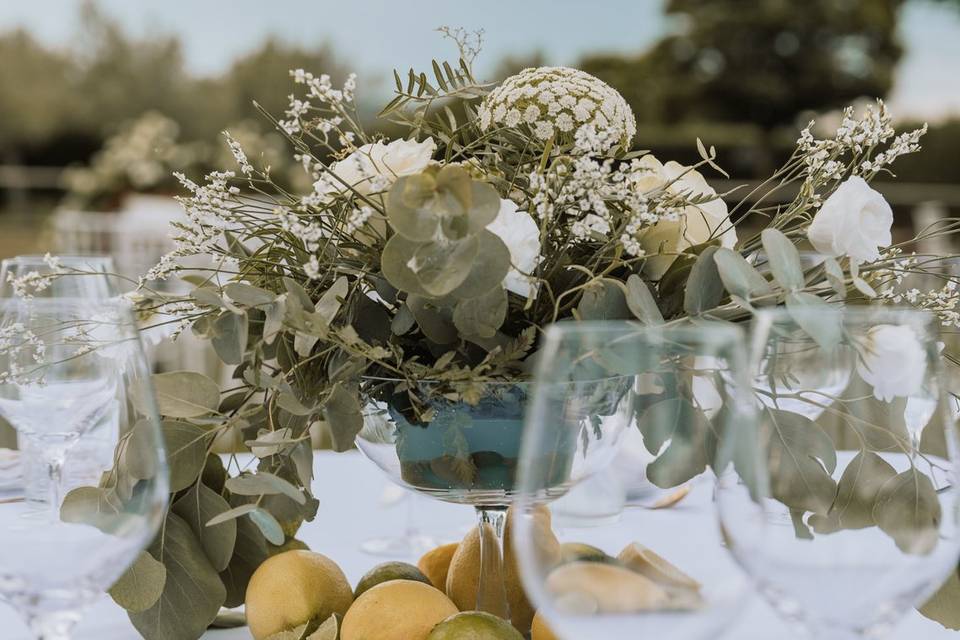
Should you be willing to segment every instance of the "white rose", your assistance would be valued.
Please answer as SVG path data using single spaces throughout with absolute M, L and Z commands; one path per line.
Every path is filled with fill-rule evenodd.
M 431 137 L 421 142 L 406 140 L 395 140 L 387 144 L 380 141 L 362 146 L 345 158 L 332 164 L 330 168 L 333 173 L 360 193 L 365 195 L 375 191 L 384 190 L 399 177 L 421 173 L 427 168 L 436 150 L 436 143 Z M 333 179 L 331 186 L 331 191 L 340 191 L 344 186 Z
M 864 381 L 873 386 L 875 399 L 887 402 L 891 401 L 896 397 L 908 397 L 916 395 L 922 388 L 926 374 L 927 356 L 923 346 L 915 331 L 910 326 L 885 324 L 875 326 L 868 330 L 857 364 L 857 370 Z
M 662 188 L 670 182 L 668 190 L 673 193 L 695 196 L 713 196 L 714 199 L 699 205 L 686 207 L 676 220 L 660 220 L 640 237 L 639 242 L 644 251 L 652 256 L 646 260 L 644 270 L 650 278 L 659 279 L 674 261 L 677 254 L 690 247 L 718 238 L 724 248 L 733 248 L 738 240 L 735 228 L 730 221 L 727 206 L 699 172 L 673 161 L 663 164 L 650 154 L 640 158 L 640 163 L 647 171 L 634 180 L 635 187 L 645 192 Z M 655 255 L 662 253 L 671 255 Z
M 892 243 L 891 231 L 893 216 L 891 208 L 882 195 L 870 187 L 864 179 L 858 176 L 852 176 L 838 187 L 823 204 L 807 231 L 808 238 L 818 252 L 824 255 L 835 257 L 847 256 L 857 263 L 876 261 L 880 256 L 879 248 L 888 246 Z
M 520 211 L 515 203 L 508 199 L 501 199 L 500 209 L 496 218 L 487 228 L 504 242 L 510 252 L 512 267 L 504 279 L 503 284 L 506 289 L 525 297 L 535 297 L 537 292 L 535 280 L 529 276 L 534 270 L 541 260 L 540 228 L 529 213 Z

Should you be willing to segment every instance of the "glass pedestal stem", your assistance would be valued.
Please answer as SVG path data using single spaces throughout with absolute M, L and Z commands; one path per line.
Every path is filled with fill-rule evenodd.
M 476 507 L 478 519 L 480 556 L 480 567 L 476 609 L 499 616 L 504 619 L 510 619 L 510 612 L 505 589 L 503 560 L 505 556 L 503 546 L 507 509 L 506 505 L 494 507 Z

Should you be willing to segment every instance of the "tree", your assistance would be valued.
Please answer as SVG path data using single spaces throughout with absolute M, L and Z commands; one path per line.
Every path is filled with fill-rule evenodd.
M 306 49 L 285 44 L 270 38 L 257 50 L 236 61 L 223 79 L 223 90 L 228 98 L 232 121 L 258 116 L 253 106 L 254 100 L 271 114 L 280 118 L 288 106 L 287 96 L 293 92 L 293 81 L 288 73 L 292 70 L 302 68 L 317 75 L 329 74 L 335 83 L 343 81 L 348 73 L 343 66 L 339 63 L 328 46 L 321 46 L 315 49 Z
M 689 121 L 752 122 L 768 130 L 794 121 L 803 111 L 832 109 L 846 104 L 860 96 L 884 96 L 891 87 L 894 68 L 902 52 L 896 34 L 896 19 L 903 0 L 807 0 L 800 5 L 789 0 L 750 2 L 743 0 L 668 0 L 666 12 L 686 27 L 656 44 L 649 52 L 633 60 L 607 56 L 587 59 L 582 66 L 624 92 L 642 120 L 670 123 Z
M 24 31 L 15 31 L 0 36 L 0 60 L 16 62 L 0 64 L 0 156 L 12 157 L 20 147 L 41 144 L 54 135 L 67 115 L 71 97 L 69 81 L 72 71 L 71 63 L 67 57 L 43 47 Z

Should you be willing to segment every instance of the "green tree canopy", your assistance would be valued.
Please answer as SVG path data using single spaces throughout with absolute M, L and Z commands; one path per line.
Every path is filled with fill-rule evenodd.
M 787 0 L 669 0 L 665 9 L 677 25 L 676 33 L 665 38 L 642 56 L 632 59 L 609 56 L 588 58 L 583 66 L 623 92 L 642 121 L 670 123 L 689 121 L 754 122 L 767 130 L 793 121 L 802 111 L 838 108 L 861 96 L 883 96 L 889 91 L 901 48 L 896 35 L 896 19 L 903 0 L 807 0 L 801 4 Z

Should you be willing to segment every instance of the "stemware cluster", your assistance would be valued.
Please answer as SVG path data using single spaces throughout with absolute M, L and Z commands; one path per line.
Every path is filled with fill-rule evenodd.
M 79 617 L 79 612 L 112 585 L 135 560 L 147 570 L 163 550 L 143 551 L 154 539 L 168 501 L 167 469 L 160 424 L 150 383 L 150 372 L 129 307 L 119 299 L 107 276 L 110 266 L 106 259 L 79 257 L 54 262 L 37 258 L 19 258 L 3 262 L 0 279 L 7 287 L 0 298 L 0 417 L 18 432 L 20 473 L 4 479 L 0 504 L 0 595 L 20 612 L 38 639 L 64 640 Z M 30 295 L 11 290 L 26 279 L 32 282 Z
M 480 518 L 482 566 L 476 607 L 508 618 L 516 604 L 499 585 L 503 573 L 518 570 L 537 614 L 534 637 L 548 626 L 558 638 L 625 637 L 640 633 L 673 638 L 709 638 L 732 623 L 754 586 L 781 614 L 819 637 L 881 637 L 905 612 L 923 602 L 955 568 L 960 551 L 956 480 L 957 434 L 940 360 L 937 321 L 924 313 L 885 307 L 847 307 L 825 311 L 761 310 L 746 327 L 713 321 L 653 326 L 629 322 L 560 323 L 546 330 L 532 383 L 489 383 L 476 404 L 448 402 L 438 392 L 429 422 L 417 422 L 393 380 L 367 380 L 365 425 L 357 440 L 360 450 L 403 486 L 446 501 L 475 506 Z M 544 509 L 575 486 L 610 467 L 628 434 L 645 448 L 645 461 L 630 468 L 626 482 L 649 486 L 672 499 L 636 505 L 594 527 L 545 531 Z M 516 514 L 511 547 L 502 548 L 506 508 L 512 504 Z

